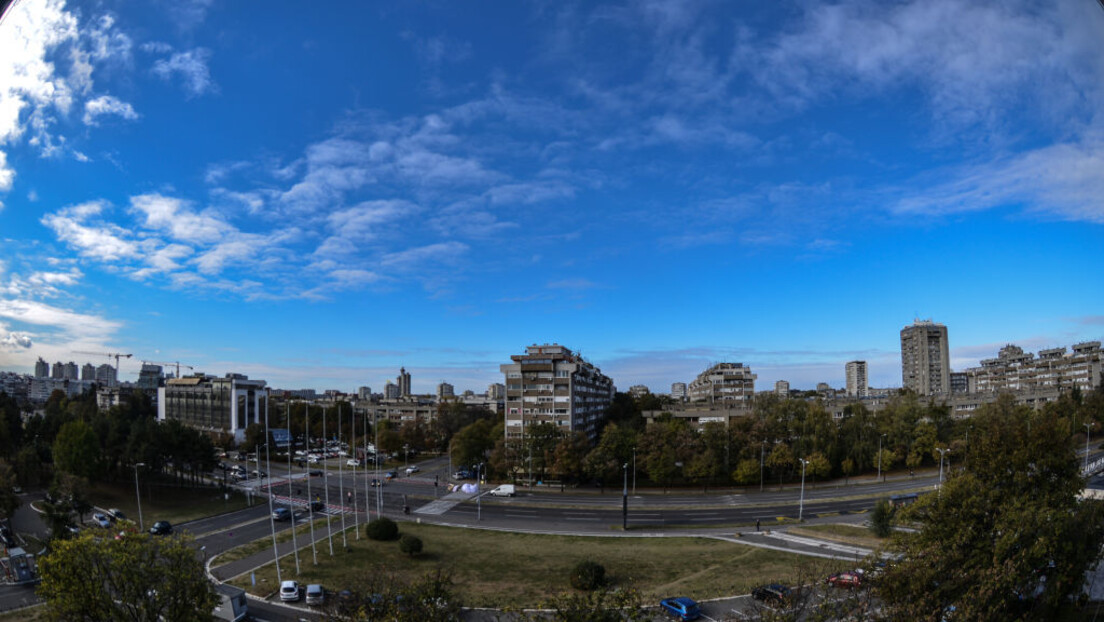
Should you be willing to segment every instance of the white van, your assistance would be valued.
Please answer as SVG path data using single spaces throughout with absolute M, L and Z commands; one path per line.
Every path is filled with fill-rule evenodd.
M 510 484 L 504 484 L 492 490 L 489 494 L 495 496 L 500 496 L 511 497 L 515 496 L 516 491 L 514 485 Z

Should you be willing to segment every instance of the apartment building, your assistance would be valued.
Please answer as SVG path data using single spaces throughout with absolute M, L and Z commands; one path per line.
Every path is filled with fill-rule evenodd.
M 966 373 L 970 393 L 1025 392 L 1040 392 L 1054 389 L 1067 390 L 1076 387 L 1084 391 L 1099 387 L 1101 383 L 1102 365 L 1101 341 L 1076 343 L 1068 350 L 1064 347 L 1040 350 L 1037 354 L 1025 353 L 1020 347 L 1010 344 L 1000 349 L 996 358 L 982 360 L 980 366 L 968 369 Z
M 914 391 L 920 395 L 950 395 L 950 373 L 948 334 L 946 326 L 927 320 L 917 320 L 911 325 L 900 330 L 902 369 L 902 383 L 904 387 Z
M 774 393 L 778 396 L 784 398 L 789 397 L 790 387 L 790 383 L 785 380 L 778 380 L 775 384 Z
M 455 397 L 455 390 L 454 385 L 446 382 L 440 382 L 437 387 L 437 395 L 438 399 L 446 399 Z
M 701 373 L 688 387 L 689 401 L 695 403 L 725 403 L 733 405 L 750 403 L 754 395 L 754 382 L 757 376 L 751 372 L 750 368 L 740 363 L 718 363 Z
M 852 361 L 845 364 L 846 386 L 847 396 L 863 398 L 869 396 L 867 369 L 867 363 L 864 361 Z
M 593 441 L 597 434 L 597 424 L 604 418 L 615 391 L 614 382 L 596 367 L 571 350 L 558 344 L 544 344 L 527 346 L 525 354 L 511 356 L 512 363 L 499 366 L 506 380 L 505 424 L 507 440 L 524 438 L 526 427 L 535 423 L 552 422 L 565 432 L 582 431 Z
M 250 424 L 263 422 L 262 416 L 266 409 L 269 391 L 264 380 L 250 380 L 247 376 L 239 374 L 228 374 L 223 378 L 201 374 L 169 379 L 157 389 L 159 420 L 175 419 L 191 427 L 211 432 L 232 434 L 237 442 L 245 441 L 245 428 Z
M 677 382 L 671 384 L 671 396 L 673 400 L 680 401 L 686 401 L 688 393 L 687 388 L 687 384 L 682 382 Z

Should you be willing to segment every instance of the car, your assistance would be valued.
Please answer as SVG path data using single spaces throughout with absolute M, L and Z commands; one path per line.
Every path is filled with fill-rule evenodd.
M 92 514 L 92 519 L 95 524 L 102 528 L 107 528 L 111 526 L 112 521 L 103 513 L 97 512 Z
M 300 592 L 298 582 L 294 580 L 286 580 L 281 583 L 279 594 L 281 602 L 294 602 L 300 600 Z
M 388 480 L 393 479 L 397 477 L 397 471 L 393 470 L 390 470 L 385 473 L 385 479 Z
M 10 548 L 16 547 L 17 544 L 13 534 L 9 527 L 5 526 L 0 526 L 0 541 L 5 547 Z
M 503 497 L 501 496 L 510 497 L 516 496 L 516 487 L 511 484 L 503 484 L 490 491 L 489 495 Z
M 420 468 L 416 465 L 410 465 L 412 466 L 408 466 L 405 470 L 406 475 L 410 475 L 414 473 L 420 472 Z
M 149 530 L 149 533 L 153 535 L 169 535 L 173 533 L 173 527 L 169 521 L 158 521 L 153 524 Z
M 346 461 L 346 465 L 349 466 L 354 467 L 358 467 L 361 465 L 361 461 L 355 458 L 351 458 Z
M 780 604 L 784 603 L 790 599 L 792 592 L 789 588 L 783 585 L 775 583 L 757 587 L 751 592 L 754 599 L 770 604 Z
M 469 471 L 465 470 L 460 470 L 453 474 L 454 479 L 463 480 L 472 479 L 473 475 Z
M 114 521 L 123 520 L 127 520 L 127 516 L 123 512 L 117 508 L 109 508 L 106 513 L 108 517 Z
M 266 478 L 268 474 L 264 471 L 259 469 L 255 469 L 250 473 L 255 477 L 262 478 Z
M 325 510 L 325 504 L 319 500 L 315 500 L 310 502 L 309 507 L 312 512 L 320 512 Z
M 697 619 L 701 617 L 701 610 L 698 604 L 693 600 L 687 597 L 677 597 L 660 600 L 660 606 L 662 610 L 679 620 L 688 621 Z
M 305 593 L 306 596 L 305 601 L 307 605 L 323 605 L 325 592 L 320 584 L 308 584 Z
M 862 586 L 862 575 L 856 572 L 841 572 L 830 575 L 827 579 L 828 586 L 854 588 Z
M 323 476 L 323 471 L 319 470 L 313 470 L 309 471 L 308 475 L 312 477 L 319 477 Z
M 379 480 L 374 478 L 371 482 L 371 486 L 374 487 L 379 487 L 383 485 L 383 483 Z
M 286 521 L 291 520 L 292 514 L 289 508 L 285 507 L 278 507 L 273 510 L 272 515 L 272 519 L 276 521 Z

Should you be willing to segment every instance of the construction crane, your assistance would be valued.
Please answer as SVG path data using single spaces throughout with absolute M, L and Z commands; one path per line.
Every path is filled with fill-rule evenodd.
M 168 367 L 173 365 L 176 369 L 176 378 L 180 378 L 180 368 L 184 367 L 190 370 L 194 370 L 194 367 L 189 365 L 184 365 L 178 362 L 165 362 L 145 361 L 145 360 L 141 362 L 144 364 L 159 365 Z
M 134 354 L 126 353 L 127 354 L 119 353 L 91 352 L 89 351 L 73 351 L 74 354 L 81 354 L 95 356 L 104 356 L 115 359 L 115 364 L 116 378 L 119 379 L 119 358 L 131 358 Z

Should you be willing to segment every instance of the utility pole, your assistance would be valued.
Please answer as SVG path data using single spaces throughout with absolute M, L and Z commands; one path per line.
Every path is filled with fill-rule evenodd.
M 798 459 L 802 464 L 801 497 L 800 495 L 799 510 L 799 522 L 803 522 L 803 509 L 804 489 L 805 475 L 806 467 L 809 461 L 805 459 Z

